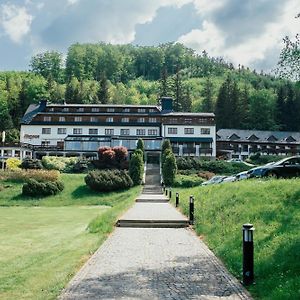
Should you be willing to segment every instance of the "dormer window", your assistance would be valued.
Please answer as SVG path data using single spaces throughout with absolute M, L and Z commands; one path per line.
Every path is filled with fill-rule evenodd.
M 228 138 L 231 140 L 237 140 L 241 138 L 237 135 L 237 134 L 233 134 Z
M 156 112 L 156 110 L 154 109 L 149 109 L 149 112 L 152 113 Z
M 130 108 L 125 108 L 124 107 L 123 112 L 127 113 L 130 112 Z
M 112 123 L 113 122 L 113 118 L 112 117 L 108 117 L 107 119 L 106 117 L 106 122 Z
M 75 118 L 74 116 L 74 121 L 77 122 L 81 122 L 82 121 L 82 117 L 76 116 Z
M 290 136 L 285 139 L 287 143 L 288 142 L 296 142 L 296 140 L 291 136 Z
M 128 123 L 129 122 L 129 118 L 127 117 L 125 117 L 121 119 L 121 122 L 124 123 Z
M 67 107 L 65 107 L 61 110 L 64 112 L 69 112 L 69 108 Z
M 255 134 L 253 134 L 247 138 L 248 140 L 255 141 L 259 139 Z
M 115 112 L 115 109 L 110 107 L 111 108 L 107 108 L 107 112 Z
M 93 107 L 92 110 L 92 112 L 99 112 L 100 111 L 98 107 Z
M 77 112 L 84 112 L 84 109 L 85 108 L 81 107 L 77 109 Z
M 137 121 L 139 123 L 144 123 L 145 122 L 145 118 L 138 118 Z
M 144 108 L 138 108 L 138 113 L 145 113 L 146 111 L 146 109 Z
M 268 137 L 267 140 L 271 142 L 274 142 L 278 140 L 274 135 L 272 135 Z
M 54 108 L 49 108 L 49 112 L 54 112 Z
M 51 122 L 51 116 L 44 116 L 43 118 L 44 122 Z
M 95 117 L 90 117 L 90 122 L 97 122 L 99 120 Z

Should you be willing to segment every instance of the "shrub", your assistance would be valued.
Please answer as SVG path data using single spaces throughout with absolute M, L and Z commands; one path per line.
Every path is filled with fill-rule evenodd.
M 116 162 L 118 165 L 119 167 L 123 161 L 126 161 L 128 154 L 127 148 L 122 146 L 115 146 L 117 147 L 113 147 L 112 149 L 115 154 L 115 158 Z
M 72 172 L 73 169 L 75 165 L 79 160 L 77 157 L 66 157 L 48 156 L 44 156 L 42 159 L 42 163 L 45 169 L 52 170 L 57 170 L 63 172 L 68 172 L 66 173 Z
M 43 169 L 43 166 L 40 160 L 37 159 L 25 158 L 22 162 L 20 166 L 23 169 Z
M 143 155 L 142 151 L 139 149 L 133 153 L 129 163 L 129 173 L 134 185 L 138 185 L 142 183 L 143 175 L 144 172 Z
M 19 168 L 20 164 L 21 166 L 21 161 L 17 158 L 8 158 L 6 161 L 6 165 L 7 169 L 12 170 L 20 169 Z
M 145 148 L 144 143 L 142 139 L 138 139 L 136 150 L 141 150 L 142 152 L 143 161 L 145 161 Z
M 176 160 L 174 154 L 171 152 L 166 156 L 163 164 L 162 169 L 163 180 L 165 185 L 170 186 L 172 185 L 175 179 L 176 174 L 177 170 Z
M 185 158 L 179 158 L 177 159 L 177 163 L 178 169 L 183 170 L 189 170 L 194 169 L 197 171 L 206 171 L 215 173 L 220 174 L 233 174 L 248 170 L 252 167 L 246 165 L 243 163 L 232 162 L 220 161 L 207 161 L 205 160 L 188 157 Z
M 104 192 L 120 190 L 125 189 L 130 187 L 134 184 L 133 183 L 130 177 L 127 172 L 128 171 L 112 170 L 97 170 L 87 173 L 89 174 L 85 177 L 85 181 L 88 186 L 92 189 L 97 191 Z
M 262 165 L 266 164 L 270 162 L 275 162 L 284 158 L 286 158 L 286 156 L 272 155 L 261 155 L 260 153 L 256 153 L 252 155 L 246 160 L 250 163 L 257 165 Z
M 200 186 L 204 181 L 201 177 L 190 175 L 178 175 L 177 177 L 176 175 L 173 185 L 174 187 L 178 187 L 187 188 L 196 186 Z
M 198 173 L 197 172 L 197 176 L 202 178 L 206 180 L 208 180 L 212 178 L 214 175 L 215 177 L 215 173 L 207 171 L 203 171 Z
M 100 147 L 98 150 L 98 161 L 94 161 L 93 163 L 95 167 L 101 169 L 115 168 L 122 169 L 127 158 L 128 154 L 127 148 L 126 148 L 122 146 L 118 146 L 113 148 L 107 147 Z
M 28 182 L 23 185 L 22 192 L 23 195 L 35 197 L 40 196 L 44 196 L 55 195 L 60 192 L 64 189 L 64 184 L 60 181 L 39 182 L 31 178 Z
M 53 170 L 49 171 L 45 170 L 29 170 L 25 171 L 20 169 L 21 170 L 9 171 L 1 172 L 1 176 L 0 176 L 2 179 L 16 181 L 25 182 L 31 179 L 33 179 L 40 182 L 49 181 L 54 181 L 58 180 L 60 173 L 57 171 Z
M 171 145 L 170 140 L 166 139 L 167 140 L 164 140 L 162 144 L 162 148 L 161 151 L 162 149 L 162 154 L 164 153 L 166 149 L 168 149 L 172 150 L 172 149 Z
M 89 168 L 89 161 L 85 160 L 78 160 L 72 167 L 69 172 L 79 173 L 83 173 L 87 171 Z M 66 169 L 65 170 L 66 172 Z

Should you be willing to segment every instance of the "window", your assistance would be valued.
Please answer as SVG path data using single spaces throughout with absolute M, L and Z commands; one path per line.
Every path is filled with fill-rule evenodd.
M 82 117 L 76 116 L 75 118 L 74 116 L 74 121 L 77 122 L 81 122 L 82 121 Z
M 145 118 L 138 118 L 137 121 L 139 123 L 144 123 L 145 122 Z
M 210 128 L 201 128 L 201 134 L 210 134 Z
M 82 134 L 82 128 L 73 128 L 73 134 Z
M 107 112 L 114 112 L 116 110 L 113 108 L 107 108 Z
M 158 132 L 157 129 L 149 129 L 148 131 L 148 135 L 151 136 L 157 136 Z
M 54 108 L 49 108 L 49 112 L 54 112 Z
M 92 110 L 92 112 L 99 112 L 100 111 L 99 108 L 95 107 L 93 107 Z
M 58 128 L 57 130 L 57 134 L 66 134 L 66 128 Z
M 157 122 L 156 118 L 149 118 L 149 123 L 156 123 Z
M 90 122 L 97 122 L 99 120 L 95 117 L 90 117 Z
M 138 112 L 141 113 L 145 113 L 146 111 L 146 109 L 144 108 L 138 108 Z
M 67 107 L 66 107 L 61 110 L 64 112 L 69 112 L 69 108 Z
M 113 122 L 113 118 L 112 117 L 108 117 L 107 119 L 106 117 L 106 122 L 111 122 L 109 123 Z
M 105 129 L 105 135 L 109 135 L 108 136 L 110 135 L 114 135 L 114 129 Z
M 184 121 L 185 124 L 192 124 L 192 119 L 189 118 L 185 118 Z
M 123 112 L 130 112 L 130 108 L 125 108 L 124 107 Z
M 156 110 L 154 109 L 149 109 L 150 114 L 151 113 L 156 112 Z
M 65 122 L 65 117 L 59 117 L 59 122 Z
M 49 116 L 44 116 L 43 119 L 45 122 L 50 122 L 51 121 L 51 117 Z
M 136 131 L 136 135 L 141 136 L 142 135 L 146 135 L 146 130 L 144 129 L 137 129 Z
M 194 128 L 184 128 L 184 133 L 187 134 L 194 134 Z
M 41 144 L 42 147 L 48 147 L 50 145 L 50 141 L 42 141 Z
M 178 123 L 178 122 L 177 118 L 170 118 L 169 121 L 170 124 L 174 124 Z
M 121 129 L 120 131 L 120 135 L 130 135 L 130 130 L 128 129 Z
M 90 128 L 89 130 L 89 134 L 94 135 L 98 135 L 98 129 L 96 129 Z
M 82 107 L 81 107 L 76 110 L 79 112 L 84 112 L 84 108 Z
M 168 134 L 177 134 L 177 128 L 170 128 L 172 127 L 168 128 Z
M 129 118 L 125 117 L 126 118 L 122 118 L 121 121 L 122 122 L 126 123 L 129 122 Z
M 51 134 L 51 128 L 42 128 L 42 134 Z

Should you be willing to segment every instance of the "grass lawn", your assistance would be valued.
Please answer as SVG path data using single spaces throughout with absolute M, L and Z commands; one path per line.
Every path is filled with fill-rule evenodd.
M 139 187 L 126 191 L 103 194 L 96 193 L 86 188 L 83 179 L 85 175 L 77 175 L 65 174 L 61 177 L 65 184 L 65 189 L 61 194 L 40 199 L 24 198 L 21 194 L 22 183 L 2 182 L 6 188 L 0 192 L 0 299 L 55 299 L 62 289 L 79 268 L 98 247 L 112 230 L 117 217 L 132 204 L 139 191 Z
M 290 180 L 253 180 L 202 187 L 183 189 L 174 188 L 172 193 L 174 202 L 176 192 L 180 192 L 180 208 L 187 216 L 189 195 L 195 195 L 195 227 L 197 234 L 201 236 L 218 257 L 220 257 L 227 267 L 236 277 L 241 279 L 242 269 L 242 225 L 249 222 L 254 224 L 255 230 L 254 234 L 255 252 L 255 277 L 256 285 L 248 287 L 254 298 L 275 300 L 288 299 L 299 299 L 300 289 L 300 179 L 292 179 Z

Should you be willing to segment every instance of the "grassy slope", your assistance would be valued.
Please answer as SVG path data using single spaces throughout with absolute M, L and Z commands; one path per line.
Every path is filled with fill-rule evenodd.
M 188 189 L 174 189 L 173 196 L 177 190 L 180 194 L 181 209 L 188 214 L 188 198 L 191 194 L 195 196 L 195 204 L 196 230 L 198 234 L 202 236 L 209 246 L 223 261 L 229 269 L 236 277 L 241 278 L 242 243 L 241 238 L 242 223 L 253 223 L 255 227 L 255 267 L 256 285 L 249 288 L 253 295 L 259 299 L 298 299 L 300 292 L 300 278 L 299 274 L 300 264 L 300 179 L 291 180 L 277 180 L 263 181 L 257 180 L 223 184 L 214 186 L 200 187 Z
M 112 229 L 117 217 L 132 204 L 134 199 L 139 192 L 139 188 L 134 188 L 130 190 L 117 193 L 101 194 L 90 191 L 85 186 L 83 180 L 84 175 L 63 175 L 62 178 L 65 183 L 66 188 L 60 195 L 52 196 L 39 200 L 28 198 L 23 198 L 20 194 L 22 184 L 4 182 L 11 187 L 1 190 L 0 199 L 1 206 L 0 211 L 0 298 L 5 299 L 54 299 L 76 271 L 98 247 Z

